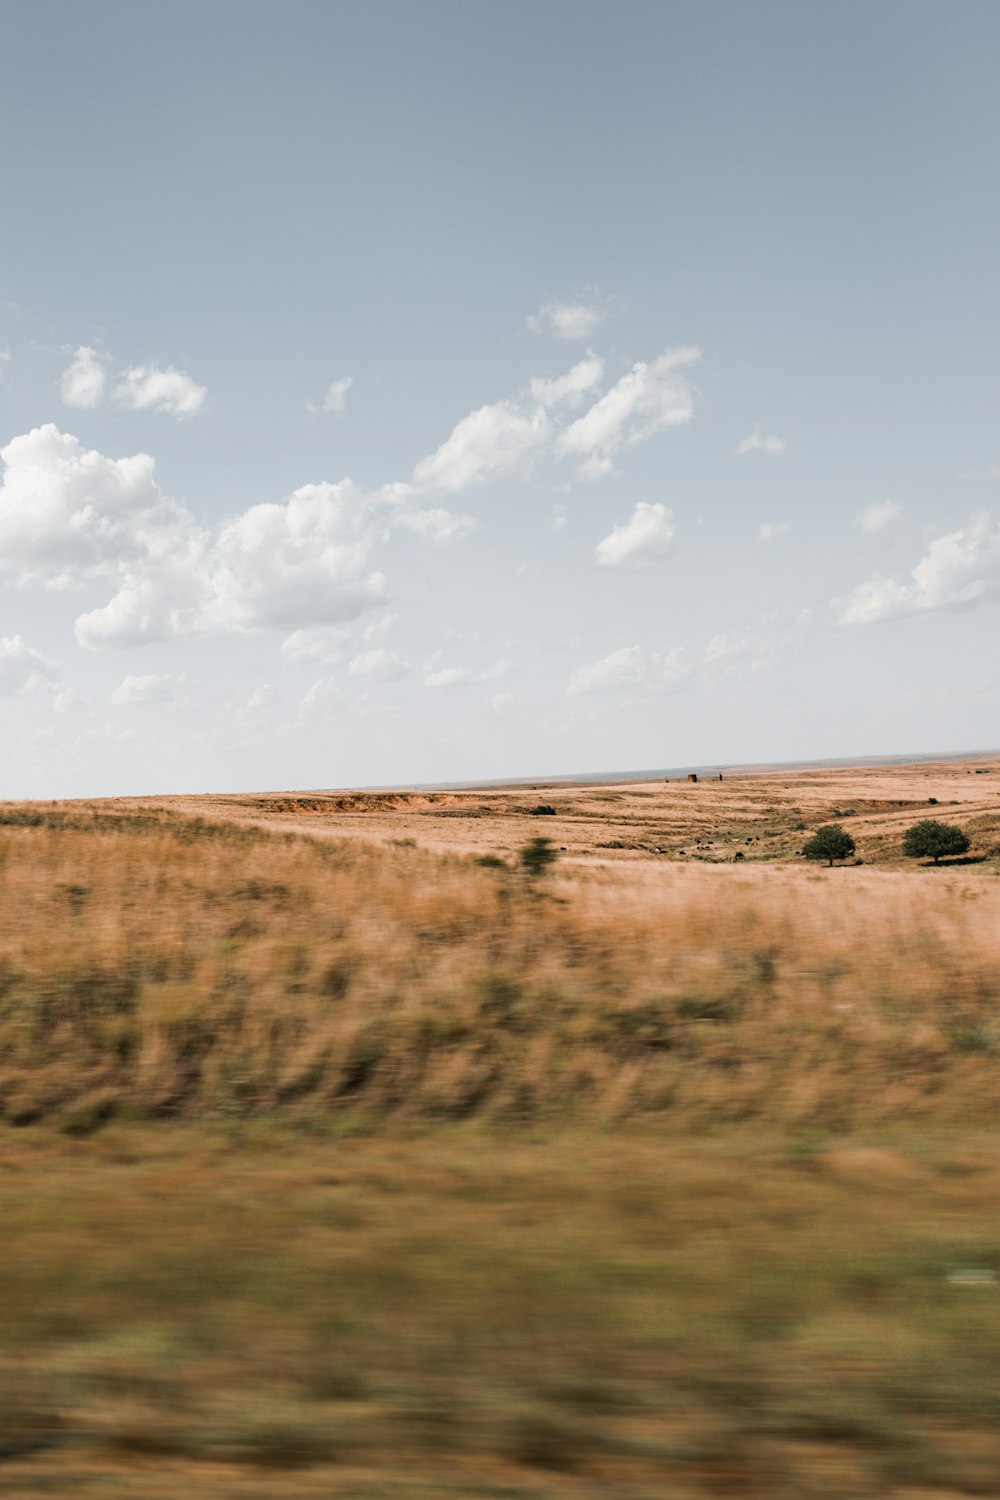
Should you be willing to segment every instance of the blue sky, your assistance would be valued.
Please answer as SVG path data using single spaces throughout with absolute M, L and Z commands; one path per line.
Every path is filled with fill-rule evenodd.
M 0 10 L 4 231 L 0 245 L 0 794 L 26 796 L 364 784 L 990 746 L 1000 743 L 995 642 L 1000 585 L 1000 111 L 996 99 L 1000 12 L 993 3 L 589 3 L 585 0 L 170 4 L 7 0 Z

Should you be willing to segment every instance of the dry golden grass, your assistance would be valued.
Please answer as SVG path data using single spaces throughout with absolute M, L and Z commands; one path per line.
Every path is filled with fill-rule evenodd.
M 555 818 L 503 808 L 474 817 L 439 802 L 289 812 L 286 798 L 0 807 L 0 1490 L 4 1496 L 219 1500 L 394 1496 L 411 1500 L 703 1500 L 728 1494 L 759 1500 L 939 1500 L 1000 1495 L 1000 1257 L 998 1104 L 1000 908 L 993 776 L 919 769 L 780 786 L 766 778 L 711 787 L 548 789 Z M 974 862 L 927 870 L 898 858 L 899 833 L 932 796 L 974 835 Z M 839 804 L 866 862 L 829 871 L 781 856 Z M 539 832 L 567 846 L 553 876 L 533 884 L 513 868 L 512 851 Z
M 118 1112 L 136 1116 L 280 1113 L 373 1126 L 393 1119 L 592 1120 L 658 1117 L 678 1125 L 734 1119 L 838 1127 L 909 1116 L 972 1121 L 991 1117 L 1000 1040 L 996 1003 L 1000 953 L 1000 883 L 992 866 L 910 871 L 653 862 L 568 866 L 539 887 L 512 870 L 479 868 L 467 858 L 200 822 L 171 811 L 67 810 L 9 811 L 7 818 L 44 817 L 38 826 L 0 825 L 0 1112 L 15 1123 L 53 1116 L 81 1132 Z

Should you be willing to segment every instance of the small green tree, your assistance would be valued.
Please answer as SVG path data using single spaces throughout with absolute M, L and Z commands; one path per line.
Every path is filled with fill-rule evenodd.
M 520 867 L 525 874 L 532 878 L 536 878 L 545 874 L 558 857 L 558 853 L 551 840 L 543 836 L 536 836 L 520 849 L 519 856 Z
M 970 842 L 965 833 L 957 825 L 950 825 L 931 819 L 925 819 L 911 826 L 904 835 L 903 852 L 909 858 L 932 858 L 936 864 L 941 857 L 963 855 L 969 850 Z
M 836 860 L 846 859 L 855 853 L 855 840 L 838 824 L 822 826 L 803 847 L 802 854 L 808 859 L 818 861 L 826 860 L 831 868 Z

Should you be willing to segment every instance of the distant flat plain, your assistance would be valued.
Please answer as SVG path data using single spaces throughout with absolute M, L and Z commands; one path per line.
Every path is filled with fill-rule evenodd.
M 531 836 L 542 834 L 556 842 L 570 865 L 654 861 L 723 862 L 742 851 L 745 861 L 795 860 L 809 829 L 831 821 L 845 824 L 866 864 L 902 867 L 901 836 L 910 823 L 927 816 L 959 822 L 974 839 L 978 855 L 1000 852 L 1000 753 L 965 759 L 919 760 L 905 763 L 784 767 L 738 771 L 701 771 L 695 784 L 683 772 L 666 779 L 579 781 L 545 780 L 463 788 L 251 793 L 107 799 L 104 807 L 160 806 L 191 815 L 217 817 L 329 836 L 386 842 L 413 838 L 421 847 L 447 852 L 508 857 Z M 539 805 L 554 808 L 553 814 L 536 814 Z

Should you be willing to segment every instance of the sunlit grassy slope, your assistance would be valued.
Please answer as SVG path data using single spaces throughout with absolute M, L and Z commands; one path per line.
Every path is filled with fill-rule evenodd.
M 0 1113 L 13 1124 L 48 1118 L 80 1131 L 116 1114 L 158 1118 L 274 1115 L 384 1127 L 389 1121 L 598 1122 L 651 1119 L 670 1126 L 738 1121 L 826 1128 L 909 1118 L 984 1123 L 996 1109 L 997 974 L 1000 969 L 1000 882 L 991 868 L 967 874 L 765 866 L 581 866 L 538 883 L 455 856 L 281 835 L 157 811 L 106 814 L 73 809 L 31 814 L 43 822 L 0 825 Z

